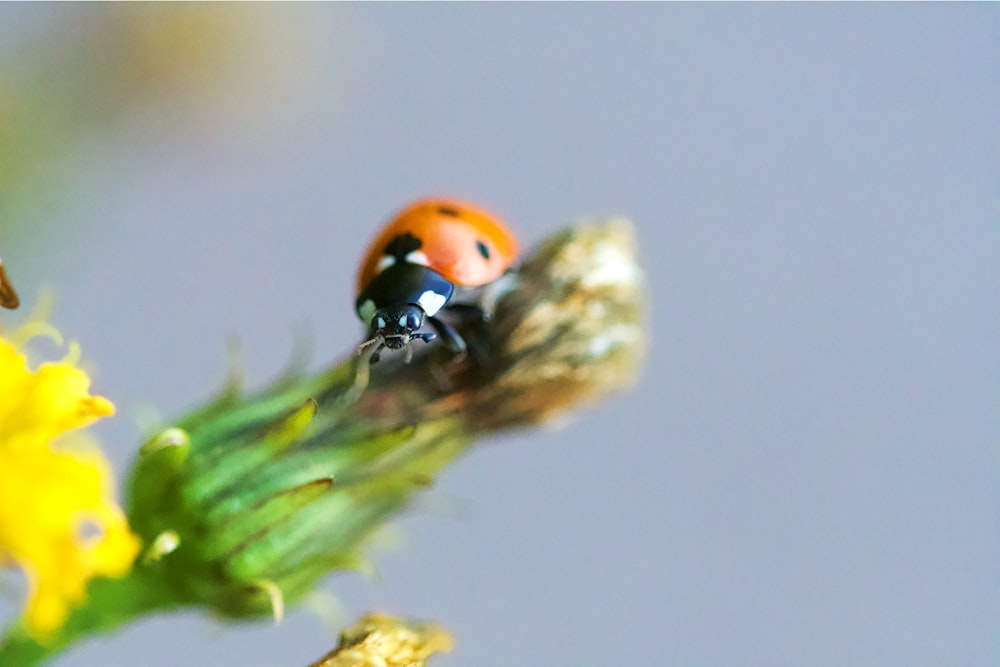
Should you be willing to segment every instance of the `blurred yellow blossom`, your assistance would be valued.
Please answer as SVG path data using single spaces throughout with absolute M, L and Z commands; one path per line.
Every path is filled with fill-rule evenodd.
M 74 344 L 63 361 L 46 363 L 33 372 L 18 343 L 42 332 L 58 339 L 58 334 L 45 324 L 35 321 L 9 339 L 0 334 L 0 465 L 0 565 L 19 565 L 25 572 L 31 586 L 23 620 L 28 631 L 42 638 L 60 627 L 74 605 L 84 600 L 87 581 L 96 576 L 121 576 L 129 570 L 139 548 L 139 539 L 130 531 L 122 510 L 112 502 L 111 474 L 104 456 L 80 434 L 59 437 L 113 413 L 115 407 L 106 399 L 88 394 L 90 379 L 75 363 L 80 351 Z

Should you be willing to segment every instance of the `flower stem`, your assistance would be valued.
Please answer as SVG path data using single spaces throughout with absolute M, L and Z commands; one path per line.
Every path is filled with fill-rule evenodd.
M 154 610 L 161 610 L 174 606 L 170 592 L 163 589 L 162 585 L 146 574 L 145 568 L 137 568 L 125 576 L 117 579 L 103 578 L 92 580 L 87 589 L 86 601 L 74 609 L 65 623 L 55 634 L 42 638 L 35 637 L 28 633 L 22 622 L 11 626 L 0 644 L 0 665 L 7 667 L 28 667 L 41 664 L 80 639 L 110 632 L 120 626 Z

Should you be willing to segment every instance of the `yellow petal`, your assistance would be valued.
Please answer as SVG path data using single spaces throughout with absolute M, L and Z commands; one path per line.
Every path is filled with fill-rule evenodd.
M 48 363 L 31 372 L 24 354 L 14 344 L 0 336 L 0 393 L 5 399 L 0 407 L 0 564 L 16 564 L 24 570 L 31 585 L 24 618 L 27 630 L 42 638 L 62 625 L 73 606 L 84 600 L 87 581 L 96 576 L 120 576 L 128 572 L 139 548 L 138 538 L 129 530 L 124 514 L 112 500 L 112 475 L 104 456 L 78 433 L 68 439 L 64 434 L 113 413 L 115 407 L 105 398 L 89 395 L 90 378 L 75 365 L 74 353 L 60 362 Z

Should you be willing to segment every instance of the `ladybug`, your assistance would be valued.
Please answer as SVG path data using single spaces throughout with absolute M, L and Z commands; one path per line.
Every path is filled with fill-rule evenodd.
M 449 198 L 430 198 L 417 201 L 401 211 L 386 224 L 370 245 L 360 266 L 357 285 L 356 311 L 361 320 L 369 327 L 369 339 L 358 347 L 358 354 L 371 345 L 378 345 L 371 358 L 371 363 L 376 363 L 383 348 L 394 350 L 407 348 L 407 361 L 410 354 L 408 343 L 417 339 L 429 342 L 439 336 L 458 357 L 466 353 L 466 345 L 460 334 L 437 315 L 445 308 L 462 317 L 486 318 L 480 305 L 450 302 L 457 294 L 493 282 L 509 269 L 518 254 L 517 241 L 505 224 L 495 215 L 471 203 Z M 437 332 L 419 332 L 426 322 Z

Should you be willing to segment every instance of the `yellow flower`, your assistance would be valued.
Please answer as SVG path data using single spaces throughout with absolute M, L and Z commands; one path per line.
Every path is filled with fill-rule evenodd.
M 30 369 L 26 357 L 15 343 L 0 335 L 0 530 L 0 565 L 18 565 L 25 571 L 31 587 L 24 615 L 25 628 L 36 637 L 44 638 L 62 625 L 73 606 L 84 600 L 87 581 L 94 576 L 121 576 L 128 572 L 139 548 L 139 539 L 130 531 L 122 511 L 111 499 L 111 473 L 101 453 L 82 434 L 63 435 L 113 413 L 115 407 L 106 399 L 88 394 L 90 379 L 75 363 L 80 353 L 74 344 L 63 361 L 42 364 L 35 372 Z M 58 340 L 58 334 L 42 323 L 35 322 L 26 336 L 45 332 Z

